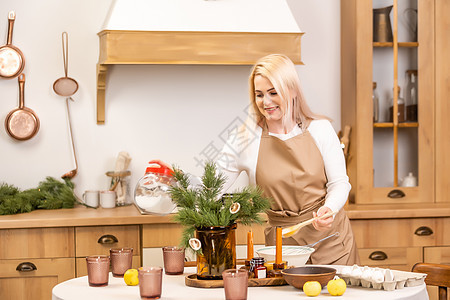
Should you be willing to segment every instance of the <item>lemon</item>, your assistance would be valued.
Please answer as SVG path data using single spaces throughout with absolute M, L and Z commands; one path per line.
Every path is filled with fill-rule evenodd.
M 138 285 L 139 281 L 138 276 L 138 270 L 136 269 L 128 269 L 124 274 L 124 278 L 123 276 L 125 283 L 129 286 L 134 286 Z
M 344 280 L 340 278 L 335 278 L 337 279 L 330 280 L 327 285 L 327 289 L 331 296 L 339 296 L 343 295 L 346 289 L 346 284 Z
M 319 295 L 322 289 L 321 284 L 317 281 L 307 281 L 303 286 L 303 290 L 306 295 L 312 297 L 314 297 Z

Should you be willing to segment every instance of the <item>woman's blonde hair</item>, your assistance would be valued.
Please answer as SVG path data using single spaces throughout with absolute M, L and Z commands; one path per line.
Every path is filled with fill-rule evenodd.
M 290 119 L 296 123 L 301 125 L 302 128 L 307 128 L 311 120 L 316 119 L 325 118 L 313 113 L 307 104 L 300 86 L 299 78 L 294 64 L 287 56 L 280 54 L 270 54 L 258 60 L 252 69 L 249 79 L 250 107 L 251 109 L 250 114 L 254 119 L 253 121 L 260 126 L 264 120 L 264 116 L 260 112 L 256 104 L 255 97 L 255 86 L 254 82 L 255 76 L 259 75 L 268 79 L 273 85 L 275 89 L 280 96 L 284 103 L 284 124 L 289 124 Z

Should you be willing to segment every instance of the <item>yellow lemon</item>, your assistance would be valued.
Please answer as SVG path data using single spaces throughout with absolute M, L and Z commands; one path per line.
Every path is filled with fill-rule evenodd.
M 330 280 L 327 285 L 327 289 L 331 296 L 339 296 L 343 295 L 346 289 L 346 284 L 344 280 L 340 278 L 338 278 L 336 279 Z
M 308 281 L 303 285 L 303 289 L 304 293 L 308 296 L 314 297 L 319 295 L 322 289 L 321 284 L 317 281 Z
M 125 283 L 129 286 L 134 286 L 138 285 L 139 281 L 138 276 L 138 270 L 136 269 L 128 269 L 124 274 L 124 278 L 123 276 Z

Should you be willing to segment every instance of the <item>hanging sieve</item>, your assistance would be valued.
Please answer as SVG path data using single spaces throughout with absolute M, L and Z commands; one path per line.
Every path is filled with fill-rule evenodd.
M 60 78 L 55 81 L 53 85 L 53 89 L 55 93 L 61 96 L 68 97 L 72 96 L 77 92 L 78 88 L 78 84 L 76 80 L 68 76 L 68 36 L 67 32 L 62 32 L 62 44 L 63 56 L 64 68 L 65 76 Z

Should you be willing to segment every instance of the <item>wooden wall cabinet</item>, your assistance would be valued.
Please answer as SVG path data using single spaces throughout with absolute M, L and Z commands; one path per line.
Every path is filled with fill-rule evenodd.
M 450 160 L 446 157 L 450 150 L 448 135 L 450 128 L 448 117 L 450 113 L 449 60 L 444 56 L 449 47 L 448 34 L 450 5 L 448 0 L 439 0 L 387 1 L 394 6 L 390 15 L 392 21 L 393 43 L 373 42 L 373 9 L 386 5 L 386 1 L 372 0 L 341 0 L 341 74 L 342 128 L 349 124 L 352 128 L 347 166 L 352 188 L 350 196 L 350 203 L 361 204 L 400 204 L 450 202 L 448 195 L 450 186 L 446 171 L 450 166 Z M 406 75 L 408 70 L 417 70 L 417 121 L 408 120 L 403 121 L 398 113 L 403 108 L 398 105 L 398 98 L 405 98 Z M 411 40 L 405 22 L 405 10 L 412 8 L 417 9 L 418 33 L 418 41 Z M 377 88 L 379 97 L 380 119 L 376 123 L 373 116 L 374 110 L 372 97 L 373 91 L 373 82 L 377 82 Z M 417 187 L 403 187 L 402 180 L 411 171 L 417 178 Z M 391 104 L 394 112 L 391 120 L 388 113 Z M 393 97 L 393 104 L 388 103 Z

